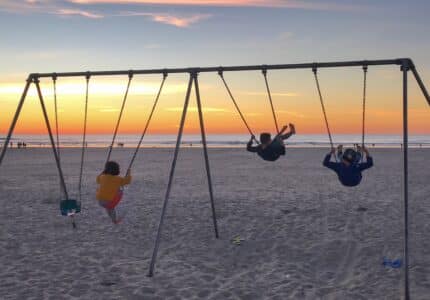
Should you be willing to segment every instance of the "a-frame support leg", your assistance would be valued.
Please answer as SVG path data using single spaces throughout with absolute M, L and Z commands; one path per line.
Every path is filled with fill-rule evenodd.
M 178 155 L 182 138 L 183 131 L 189 102 L 193 80 L 193 77 L 190 75 L 188 86 L 185 99 L 179 130 L 177 138 L 175 150 L 170 172 L 169 179 L 166 192 L 163 206 L 158 227 L 155 243 L 151 260 L 149 272 L 148 276 L 151 277 L 153 276 L 156 260 L 158 252 L 161 235 L 164 219 L 169 198 L 172 184 Z
M 37 91 L 45 122 L 50 140 L 58 171 L 59 174 L 61 187 L 64 193 L 65 199 L 69 199 L 69 197 L 64 178 L 60 161 L 58 154 L 56 150 L 56 146 L 53 135 L 51 127 L 46 108 L 43 98 L 42 92 L 40 87 L 40 83 L 39 79 L 35 78 L 34 81 Z
M 203 146 L 205 162 L 209 191 L 212 212 L 213 226 L 214 224 L 215 238 L 219 238 L 216 214 L 214 197 L 213 194 L 213 189 L 210 169 L 209 158 L 207 149 L 206 134 L 204 124 L 200 94 L 198 82 L 197 73 L 194 76 L 194 81 L 196 96 L 200 124 L 201 134 Z
M 7 135 L 5 140 L 3 146 L 0 156 L 0 165 L 1 165 L 7 150 L 9 146 L 10 140 L 21 112 L 24 103 L 30 86 L 33 81 L 32 77 L 28 77 L 24 90 L 21 97 L 17 108 L 11 124 Z
M 405 300 L 410 300 L 409 277 L 409 246 L 408 223 L 409 225 L 408 216 L 408 189 L 409 185 L 408 176 L 408 71 L 410 70 L 410 66 L 408 61 L 404 61 L 401 67 L 403 78 L 403 189 L 404 211 L 404 294 Z
M 155 265 L 158 252 L 162 229 L 163 224 L 172 184 L 178 155 L 182 138 L 185 121 L 190 98 L 193 83 L 194 83 L 196 95 L 202 139 L 205 161 L 206 170 L 207 174 L 213 221 L 216 239 L 219 237 L 217 223 L 214 200 L 209 160 L 208 155 L 206 137 L 203 118 L 199 87 L 198 85 L 197 72 L 190 74 L 182 115 L 173 159 L 166 193 L 156 237 L 155 244 L 150 264 L 150 267 L 148 276 L 152 277 L 154 273 Z

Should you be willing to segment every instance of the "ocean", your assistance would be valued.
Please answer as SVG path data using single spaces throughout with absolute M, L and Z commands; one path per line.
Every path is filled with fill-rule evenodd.
M 238 148 L 243 147 L 249 139 L 249 135 L 241 134 L 207 134 L 207 146 L 218 148 L 224 147 L 231 148 Z M 301 134 L 292 137 L 286 141 L 287 146 L 294 147 L 329 147 L 329 140 L 327 135 L 321 134 Z M 396 148 L 401 147 L 402 139 L 402 135 L 367 135 L 365 138 L 365 144 L 369 147 Z M 176 143 L 176 135 L 163 134 L 157 135 L 146 135 L 143 141 L 142 147 L 174 147 Z M 11 141 L 13 146 L 17 146 L 21 142 L 25 142 L 28 147 L 49 147 L 50 143 L 47 135 L 14 135 Z M 87 147 L 108 147 L 111 143 L 112 139 L 112 135 L 99 135 L 91 134 L 87 136 Z M 136 147 L 141 135 L 134 134 L 118 134 L 114 147 Z M 341 144 L 346 146 L 361 143 L 361 135 L 343 134 L 334 134 L 332 139 L 336 145 Z M 81 147 L 82 143 L 82 135 L 60 135 L 60 147 Z M 430 148 L 430 135 L 409 135 L 409 147 L 421 147 Z M 182 146 L 189 147 L 201 147 L 201 136 L 198 134 L 184 134 L 182 140 Z M 0 138 L 0 145 L 4 140 L 4 136 Z

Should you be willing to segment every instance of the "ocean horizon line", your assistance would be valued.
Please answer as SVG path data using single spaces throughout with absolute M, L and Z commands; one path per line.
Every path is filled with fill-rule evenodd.
M 246 134 L 207 134 L 207 146 L 213 148 L 240 148 L 249 141 L 250 137 Z M 302 147 L 306 148 L 321 147 L 329 147 L 330 143 L 327 135 L 323 134 L 300 134 L 286 140 L 286 145 L 292 147 Z M 403 137 L 400 135 L 388 134 L 371 134 L 365 136 L 365 144 L 369 147 L 385 147 L 390 148 L 401 147 L 403 143 Z M 10 146 L 44 147 L 50 147 L 50 142 L 48 135 L 36 134 L 28 135 L 16 134 L 10 141 Z M 175 146 L 177 141 L 177 136 L 173 134 L 148 134 L 143 140 L 142 147 L 147 148 L 170 148 Z M 89 148 L 104 148 L 109 147 L 112 143 L 112 135 L 106 134 L 88 134 L 86 140 L 86 146 Z M 127 134 L 117 136 L 113 146 L 116 148 L 132 148 L 136 147 L 140 139 L 140 134 Z M 340 144 L 347 145 L 362 144 L 362 134 L 332 134 L 333 141 L 336 145 Z M 61 148 L 77 148 L 82 147 L 82 135 L 72 134 L 65 134 L 60 136 L 59 144 Z M 412 147 L 421 147 L 426 148 L 430 147 L 430 135 L 409 135 L 409 145 Z M 181 146 L 194 147 L 202 146 L 201 134 L 184 134 L 181 142 Z M 4 138 L 0 137 L 0 144 L 4 142 Z

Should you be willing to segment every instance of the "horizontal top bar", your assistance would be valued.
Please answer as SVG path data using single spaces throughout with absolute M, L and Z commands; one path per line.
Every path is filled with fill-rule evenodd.
M 102 71 L 72 72 L 48 73 L 33 73 L 28 76 L 31 78 L 44 78 L 49 77 L 53 78 L 64 77 L 95 76 L 110 76 L 119 75 L 156 74 L 187 73 L 218 72 L 243 71 L 266 70 L 300 69 L 313 68 L 331 68 L 342 67 L 365 66 L 392 65 L 399 65 L 406 64 L 412 68 L 414 67 L 411 59 L 407 58 L 398 58 L 400 59 L 377 60 L 346 61 L 340 62 L 322 62 L 291 64 L 261 65 L 235 66 L 204 67 L 182 68 L 149 69 L 137 70 Z

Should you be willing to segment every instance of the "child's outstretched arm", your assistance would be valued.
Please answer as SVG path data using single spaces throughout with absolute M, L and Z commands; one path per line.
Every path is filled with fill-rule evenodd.
M 123 178 L 121 178 L 121 186 L 127 185 L 131 183 L 132 178 L 131 174 L 131 170 L 128 170 L 125 177 Z
M 96 178 L 96 183 L 99 184 L 100 184 L 100 178 L 102 174 L 101 172 Z
M 336 151 L 336 149 L 334 148 L 332 148 L 331 152 L 326 155 L 323 161 L 323 166 L 324 166 L 328 168 L 336 171 L 337 169 L 338 163 L 332 162 L 330 161 L 331 157 Z
M 368 148 L 362 148 L 362 150 L 365 154 L 366 158 L 366 162 L 364 163 L 360 163 L 359 166 L 360 171 L 363 171 L 367 169 L 372 167 L 373 165 L 373 159 L 370 155 L 367 149 Z
M 257 146 L 253 146 L 253 141 L 255 140 L 255 136 L 253 135 L 252 134 L 251 138 L 247 144 L 247 151 L 252 152 L 258 152 L 258 148 Z

